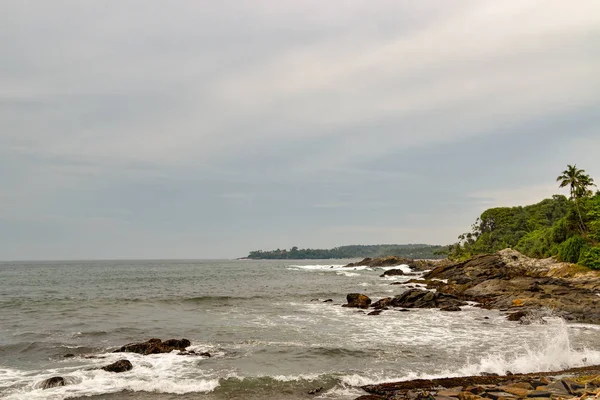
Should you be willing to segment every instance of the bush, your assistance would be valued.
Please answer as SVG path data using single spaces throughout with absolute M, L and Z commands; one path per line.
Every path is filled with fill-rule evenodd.
M 591 268 L 591 269 L 600 270 L 600 246 L 595 246 L 595 247 L 584 249 L 581 253 L 580 257 L 578 261 L 578 264 Z
M 580 256 L 582 250 L 586 244 L 584 240 L 581 236 L 572 236 L 560 246 L 559 256 L 560 260 L 567 262 L 574 263 L 578 263 Z

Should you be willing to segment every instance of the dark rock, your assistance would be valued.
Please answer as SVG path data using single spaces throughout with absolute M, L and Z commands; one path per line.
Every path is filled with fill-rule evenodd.
M 323 387 L 318 387 L 318 388 L 310 390 L 309 392 L 308 390 L 308 394 L 313 395 L 318 393 L 322 391 L 323 389 Z
M 389 297 L 385 297 L 387 298 L 383 298 L 372 304 L 371 305 L 372 308 L 378 309 L 382 309 L 388 307 L 390 304 L 392 299 Z
M 392 299 L 390 304 L 395 307 L 412 308 L 433 308 L 455 306 L 462 306 L 467 304 L 463 301 L 459 300 L 455 297 L 451 295 L 447 295 L 442 293 L 419 289 L 411 289 Z
M 205 357 L 211 358 L 213 356 L 208 352 L 203 352 L 199 354 L 200 356 Z
M 393 276 L 400 276 L 405 275 L 403 271 L 400 269 L 392 269 L 384 272 L 380 277 Z
M 122 359 L 101 368 L 103 370 L 109 372 L 119 373 L 128 371 L 132 369 L 133 367 L 130 361 L 125 359 Z
M 159 339 L 154 338 L 144 342 L 127 344 L 116 350 L 113 352 L 131 352 L 145 355 L 152 354 L 168 353 L 174 350 L 183 350 L 191 344 L 189 340 L 185 339 L 170 339 L 163 342 Z
M 323 301 L 323 303 L 332 302 L 333 302 L 333 299 L 327 299 Z
M 67 353 L 69 354 L 66 354 L 62 357 L 67 358 L 71 358 L 75 357 L 75 354 L 71 353 Z
M 463 310 L 458 306 L 452 305 L 448 306 L 447 306 L 440 308 L 440 311 L 445 311 L 454 312 Z
M 55 376 L 47 379 L 43 381 L 39 384 L 39 387 L 43 389 L 48 389 L 56 387 L 65 386 L 66 382 L 64 378 L 59 376 Z
M 343 307 L 348 307 L 361 308 L 365 309 L 368 308 L 371 303 L 371 299 L 365 295 L 364 294 L 356 293 L 351 293 L 347 295 L 347 304 L 344 304 Z
M 410 310 L 408 309 L 403 308 L 396 311 L 403 312 L 410 312 Z
M 379 315 L 381 314 L 383 310 L 382 309 L 378 309 L 368 313 L 367 315 Z
M 571 379 L 562 379 L 561 382 L 569 393 L 569 394 L 577 396 L 581 396 L 583 393 L 583 389 L 585 389 L 585 385 L 582 385 Z
M 527 312 L 525 311 L 517 311 L 506 316 L 506 319 L 509 321 L 519 321 L 526 316 L 527 316 Z

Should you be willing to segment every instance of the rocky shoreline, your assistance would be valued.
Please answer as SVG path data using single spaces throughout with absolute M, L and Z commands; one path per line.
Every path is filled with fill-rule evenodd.
M 600 320 L 600 273 L 571 264 L 558 262 L 551 258 L 541 260 L 529 258 L 510 248 L 497 253 L 477 256 L 465 261 L 454 263 L 439 260 L 417 262 L 410 260 L 389 257 L 385 259 L 367 259 L 347 267 L 361 265 L 376 267 L 387 267 L 404 264 L 416 271 L 430 270 L 423 274 L 422 278 L 408 280 L 405 284 L 410 289 L 397 296 L 380 299 L 374 302 L 366 295 L 356 293 L 348 294 L 346 307 L 373 308 L 369 315 L 380 315 L 384 310 L 401 307 L 400 311 L 412 308 L 438 308 L 442 311 L 461 311 L 461 307 L 471 302 L 477 307 L 500 310 L 507 313 L 507 319 L 525 324 L 533 322 L 544 323 L 543 315 L 549 314 L 573 321 L 598 324 Z M 428 380 L 417 380 L 362 386 L 368 394 L 361 396 L 355 400 L 420 399 L 442 400 L 519 399 L 546 398 L 557 399 L 600 399 L 600 365 L 553 372 L 515 375 L 508 371 L 505 376 L 474 376 Z M 393 274 L 388 270 L 384 275 L 402 275 L 401 271 Z
M 347 267 L 359 266 L 384 267 L 403 264 L 407 265 L 414 271 L 429 270 L 421 278 L 408 280 L 405 284 L 410 290 L 391 298 L 380 299 L 369 306 L 382 310 L 388 307 L 417 308 L 439 308 L 448 311 L 460 311 L 459 307 L 475 301 L 476 306 L 488 309 L 495 309 L 511 313 L 512 320 L 520 320 L 540 313 L 546 313 L 562 317 L 564 320 L 600 324 L 600 273 L 571 264 L 558 262 L 552 259 L 541 260 L 529 258 L 512 249 L 506 249 L 497 253 L 477 256 L 465 261 L 454 263 L 443 260 L 411 260 L 394 257 L 388 257 L 384 259 L 367 259 Z M 365 308 L 365 300 L 357 306 L 354 301 L 358 294 L 349 294 L 347 307 Z M 384 276 L 404 274 L 400 269 L 396 270 L 385 271 Z
M 423 379 L 374 385 L 366 385 L 361 388 L 370 394 L 359 397 L 355 400 L 425 399 L 436 400 L 476 400 L 489 399 L 494 400 L 541 399 L 598 399 L 600 395 L 600 366 L 577 368 L 555 372 L 545 372 L 526 374 L 514 374 L 508 373 L 503 376 L 479 376 L 457 377 L 428 380 Z

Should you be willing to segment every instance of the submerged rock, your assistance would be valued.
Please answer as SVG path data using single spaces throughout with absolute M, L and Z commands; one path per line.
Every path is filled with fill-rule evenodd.
M 132 369 L 133 367 L 130 361 L 126 359 L 122 359 L 101 368 L 103 370 L 109 372 L 119 373 L 128 371 Z
M 371 299 L 367 296 L 363 294 L 357 293 L 351 293 L 347 295 L 347 304 L 345 304 L 341 307 L 348 307 L 361 308 L 365 309 L 368 308 L 371 303 Z
M 159 339 L 154 338 L 144 342 L 127 344 L 116 350 L 113 352 L 131 352 L 146 355 L 153 354 L 168 353 L 174 350 L 183 350 L 192 344 L 186 339 L 170 339 L 163 342 Z
M 41 382 L 38 386 L 42 389 L 48 389 L 56 387 L 64 386 L 67 384 L 65 379 L 63 377 L 59 376 L 55 376 L 47 379 Z

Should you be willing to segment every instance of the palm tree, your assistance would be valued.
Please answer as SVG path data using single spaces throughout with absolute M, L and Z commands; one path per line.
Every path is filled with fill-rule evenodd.
M 583 234 L 585 233 L 586 227 L 583 221 L 578 202 L 579 198 L 587 196 L 591 193 L 590 187 L 595 186 L 591 177 L 585 173 L 584 169 L 579 169 L 574 165 L 567 165 L 567 169 L 562 172 L 563 173 L 556 178 L 560 188 L 570 186 L 570 198 L 575 202 L 576 208 L 580 221 L 580 228 Z

